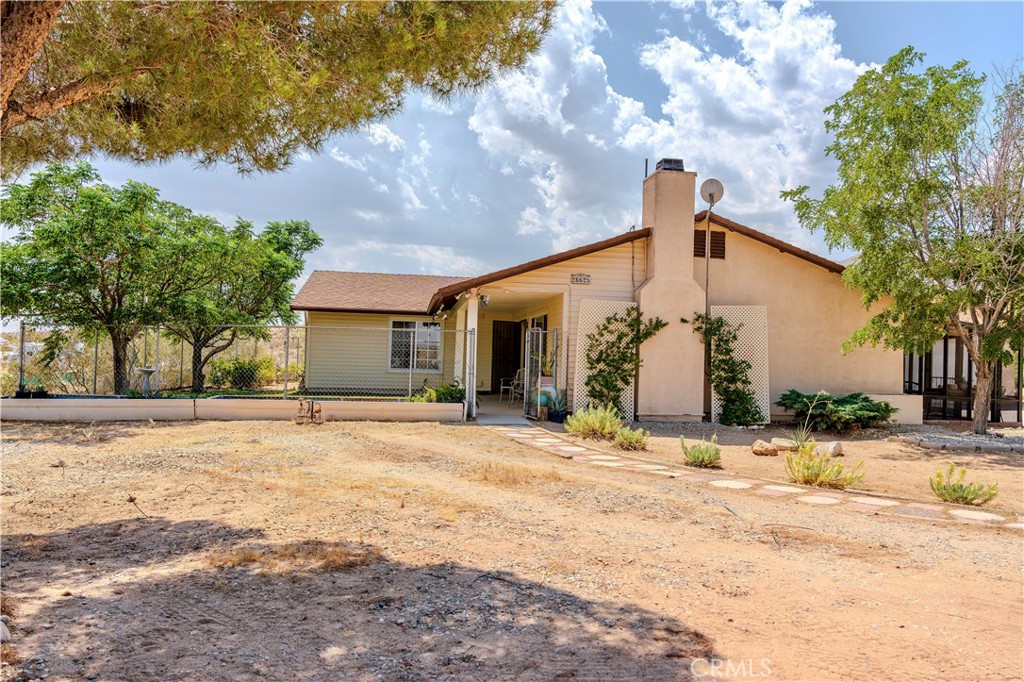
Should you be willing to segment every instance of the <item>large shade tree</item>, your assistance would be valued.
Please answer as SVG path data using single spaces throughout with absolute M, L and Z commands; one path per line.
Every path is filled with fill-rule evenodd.
M 794 201 L 799 221 L 812 230 L 822 230 L 829 246 L 858 250 L 859 258 L 843 272 L 845 282 L 862 291 L 866 307 L 882 301 L 884 308 L 851 338 L 850 344 L 880 344 L 905 351 L 928 352 L 936 341 L 949 333 L 962 340 L 978 372 L 973 407 L 974 432 L 985 433 L 996 363 L 1011 360 L 1011 351 L 1024 341 L 1024 80 L 1019 73 L 1004 74 L 995 106 L 986 112 L 982 95 L 983 78 L 974 74 L 965 62 L 922 68 L 923 55 L 908 47 L 890 58 L 884 66 L 861 75 L 851 90 L 826 109 L 826 128 L 835 138 L 825 151 L 838 161 L 838 180 L 818 199 L 810 197 L 806 186 L 782 194 Z
M 239 336 L 267 338 L 266 324 L 274 322 L 291 323 L 295 318 L 290 306 L 294 291 L 292 281 L 302 273 L 305 263 L 304 256 L 321 245 L 323 239 L 304 221 L 270 222 L 257 234 L 250 222 L 240 220 L 233 229 L 224 233 L 222 246 L 216 250 L 224 257 L 213 278 L 205 286 L 197 288 L 176 300 L 163 325 L 169 334 L 188 343 L 192 349 L 191 372 L 191 391 L 198 393 L 204 390 L 206 366 L 213 357 L 229 348 Z
M 158 323 L 186 297 L 212 283 L 225 259 L 223 229 L 216 221 L 169 202 L 161 201 L 155 188 L 132 180 L 117 188 L 102 184 L 96 171 L 85 163 L 72 166 L 52 165 L 33 175 L 28 183 L 9 186 L 0 200 L 0 223 L 18 230 L 11 241 L 0 243 L 0 315 L 5 316 L 31 316 L 39 323 L 105 332 L 111 342 L 115 393 L 124 394 L 129 390 L 128 351 L 132 340 L 146 325 Z
M 30 2 L 0 0 L 0 49 L 4 57 L 0 77 L 0 166 L 6 179 L 35 162 L 64 160 L 97 153 L 138 162 L 158 161 L 182 154 L 204 164 L 227 162 L 243 171 L 279 169 L 302 149 L 316 150 L 330 135 L 397 112 L 409 88 L 419 88 L 442 98 L 480 86 L 501 71 L 520 66 L 539 46 L 552 18 L 553 2 L 170 2 L 45 0 Z

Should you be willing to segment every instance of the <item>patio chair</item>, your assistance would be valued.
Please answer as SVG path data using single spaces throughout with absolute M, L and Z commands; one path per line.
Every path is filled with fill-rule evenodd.
M 502 400 L 505 392 L 509 391 L 509 404 L 510 406 L 517 395 L 521 397 L 524 395 L 525 373 L 525 368 L 520 368 L 516 373 L 514 377 L 506 378 L 501 379 L 499 394 L 499 402 Z

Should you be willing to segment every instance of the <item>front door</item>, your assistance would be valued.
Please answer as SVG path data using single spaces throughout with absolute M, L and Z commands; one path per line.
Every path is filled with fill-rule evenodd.
M 502 379 L 514 377 L 521 364 L 520 341 L 520 323 L 511 321 L 495 321 L 493 325 L 491 369 L 491 392 L 497 392 Z

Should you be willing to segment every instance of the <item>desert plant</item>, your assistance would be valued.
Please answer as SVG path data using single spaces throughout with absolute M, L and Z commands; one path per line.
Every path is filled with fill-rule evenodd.
M 785 464 L 787 473 L 791 482 L 819 487 L 835 489 L 844 489 L 857 483 L 863 478 L 863 461 L 859 462 L 856 466 L 849 470 L 840 462 L 836 461 L 826 453 L 819 453 L 815 451 L 816 444 L 813 440 L 806 443 L 795 452 L 787 454 Z
M 763 424 L 766 420 L 750 388 L 752 382 L 749 377 L 751 362 L 737 357 L 734 347 L 741 325 L 733 325 L 720 316 L 708 316 L 702 313 L 695 313 L 692 322 L 683 318 L 682 322 L 692 324 L 695 332 L 701 336 L 706 347 L 710 347 L 710 362 L 708 370 L 708 379 L 712 387 L 721 399 L 721 413 L 715 416 L 715 420 L 726 425 L 744 425 Z
M 439 384 L 436 388 L 425 384 L 419 393 L 412 395 L 409 399 L 410 402 L 432 403 L 454 403 L 463 402 L 466 396 L 464 388 L 456 382 L 450 384 L 444 383 Z
M 829 395 L 824 391 L 819 391 L 810 400 L 805 396 L 805 404 L 808 406 L 805 417 L 802 423 L 798 421 L 796 429 L 785 434 L 796 444 L 798 450 L 805 446 L 813 440 L 813 431 L 810 425 L 811 418 L 814 412 L 815 405 Z
M 856 428 L 870 428 L 887 422 L 898 411 L 887 402 L 873 400 L 862 393 L 855 393 L 837 398 L 822 390 L 815 394 L 804 394 L 794 389 L 790 389 L 779 398 L 776 405 L 794 412 L 797 423 L 802 422 L 813 431 L 845 431 Z
M 680 442 L 684 455 L 684 460 L 686 465 L 699 468 L 710 468 L 717 469 L 721 468 L 721 450 L 717 443 L 717 435 L 713 435 L 710 441 L 701 441 L 693 445 L 687 446 L 684 438 L 680 437 Z
M 650 436 L 650 432 L 642 430 L 642 428 L 632 429 L 628 427 L 624 427 L 615 432 L 614 445 L 620 449 L 625 450 L 647 450 L 647 441 Z
M 958 472 L 954 463 L 950 462 L 945 474 L 940 470 L 929 480 L 932 491 L 943 501 L 957 504 L 982 505 L 994 499 L 998 493 L 998 484 L 984 485 L 975 483 L 963 484 L 967 471 L 966 466 L 961 466 Z
M 623 425 L 619 415 L 618 409 L 614 404 L 596 407 L 590 407 L 580 410 L 565 419 L 566 430 L 571 434 L 585 438 L 594 439 L 612 439 Z

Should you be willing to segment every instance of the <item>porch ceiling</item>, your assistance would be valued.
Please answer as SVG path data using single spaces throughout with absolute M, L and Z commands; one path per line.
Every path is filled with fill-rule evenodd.
M 488 296 L 488 306 L 482 310 L 490 312 L 513 312 L 525 309 L 561 295 L 560 291 L 520 291 L 504 289 L 500 287 L 487 287 L 480 289 L 481 293 Z

